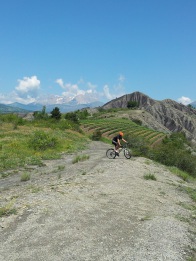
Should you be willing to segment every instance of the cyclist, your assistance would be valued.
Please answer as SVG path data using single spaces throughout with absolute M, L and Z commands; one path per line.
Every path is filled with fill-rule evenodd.
M 124 139 L 123 138 L 123 134 L 124 136 L 123 132 L 120 131 L 119 134 L 112 139 L 112 144 L 115 145 L 114 151 L 115 150 L 117 156 L 119 156 L 119 149 L 121 145 L 120 140 L 124 141 L 126 143 L 128 142 Z

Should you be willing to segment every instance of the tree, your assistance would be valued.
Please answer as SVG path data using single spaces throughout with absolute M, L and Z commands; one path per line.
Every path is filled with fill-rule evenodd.
M 128 101 L 127 106 L 127 108 L 135 108 L 139 107 L 139 105 L 137 101 Z
M 58 107 L 55 107 L 51 112 L 51 118 L 53 118 L 57 120 L 60 120 L 61 119 L 61 115 L 60 110 Z
M 35 111 L 33 114 L 34 118 L 38 120 L 43 119 L 47 119 L 48 118 L 48 114 L 46 112 L 46 106 L 43 106 L 41 113 L 40 111 Z

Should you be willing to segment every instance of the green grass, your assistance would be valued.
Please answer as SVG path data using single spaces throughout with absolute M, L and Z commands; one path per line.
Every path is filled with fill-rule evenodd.
M 22 172 L 21 179 L 22 182 L 29 181 L 31 177 L 30 173 L 24 172 L 23 174 Z
M 142 177 L 144 177 L 144 179 L 148 180 L 152 180 L 156 181 L 157 180 L 155 176 L 153 175 L 155 174 L 148 173 L 150 174 L 146 174 Z
M 0 217 L 4 216 L 8 216 L 12 214 L 16 214 L 17 210 L 16 212 L 16 209 L 12 208 L 14 209 L 7 209 L 7 207 L 0 207 Z
M 28 188 L 31 192 L 32 193 L 37 193 L 43 190 L 39 187 L 32 185 L 31 184 Z
M 169 170 L 176 175 L 185 181 L 188 181 L 192 179 L 192 178 L 188 173 L 181 170 L 176 167 L 175 167 L 171 166 L 173 167 L 168 167 Z
M 91 157 L 88 155 L 77 155 L 72 161 L 73 164 L 78 163 L 80 161 L 84 161 L 89 159 Z
M 12 214 L 16 214 L 17 212 L 15 208 L 13 208 L 14 202 L 15 204 L 15 199 L 14 199 L 9 202 L 9 203 L 2 207 L 0 207 L 0 217 L 4 216 L 8 216 Z
M 58 171 L 63 171 L 65 168 L 65 166 L 63 165 L 59 165 L 58 167 Z
M 180 186 L 177 188 L 181 191 L 185 191 L 184 192 L 188 193 L 188 194 L 193 201 L 196 202 L 196 188 L 195 188 L 184 186 L 180 185 L 182 186 Z
M 76 151 L 84 149 L 85 146 L 89 139 L 84 135 L 78 132 L 71 130 L 52 129 L 48 127 L 36 127 L 37 123 L 28 123 L 22 126 L 18 126 L 17 129 L 13 129 L 12 124 L 7 122 L 2 122 L 0 126 L 0 136 L 1 140 L 0 145 L 0 170 L 2 173 L 8 170 L 15 169 L 29 165 L 36 165 L 41 166 L 43 165 L 42 160 L 57 159 L 61 158 L 62 153 L 72 153 Z M 47 142 L 54 141 L 56 142 L 54 147 L 49 144 L 48 148 L 47 146 L 42 150 L 31 147 L 32 137 L 37 129 L 47 134 L 45 141 Z M 40 145 L 42 141 L 38 140 L 35 141 Z M 5 175 L 1 175 L 2 179 Z M 50 137 L 55 138 L 51 140 Z

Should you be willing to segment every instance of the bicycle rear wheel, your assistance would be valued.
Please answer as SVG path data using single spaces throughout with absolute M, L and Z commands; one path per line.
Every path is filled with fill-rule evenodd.
M 124 156 L 128 159 L 132 158 L 131 157 L 131 154 L 129 150 L 128 149 L 124 149 Z
M 110 159 L 114 159 L 116 157 L 116 153 L 115 153 L 114 149 L 110 148 L 112 149 L 108 149 L 106 152 L 106 156 Z

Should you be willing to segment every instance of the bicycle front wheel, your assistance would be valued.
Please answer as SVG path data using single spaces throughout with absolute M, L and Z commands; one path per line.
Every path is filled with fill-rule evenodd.
M 114 159 L 116 157 L 116 153 L 115 153 L 114 149 L 110 148 L 112 149 L 108 149 L 106 152 L 106 156 L 110 159 Z
M 125 149 L 124 152 L 124 156 L 128 159 L 132 158 L 131 157 L 131 154 L 129 150 L 127 149 Z

